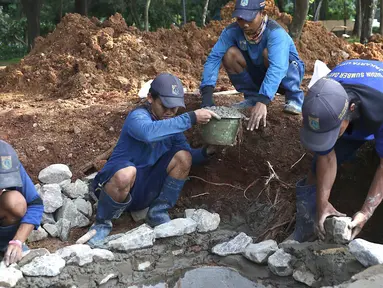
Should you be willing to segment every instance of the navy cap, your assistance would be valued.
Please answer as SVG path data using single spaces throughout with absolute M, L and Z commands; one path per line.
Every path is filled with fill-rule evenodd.
M 326 151 L 333 148 L 338 138 L 342 121 L 343 121 L 349 106 L 349 98 L 343 86 L 337 81 L 327 78 L 322 78 L 315 83 L 309 90 L 304 100 L 302 109 L 303 121 L 303 127 L 300 134 L 301 142 L 306 148 L 316 152 Z
M 162 73 L 155 78 L 151 84 L 151 88 L 157 92 L 160 96 L 163 105 L 168 108 L 183 107 L 185 108 L 184 96 L 184 92 L 183 87 L 181 82 L 178 78 L 171 74 L 167 73 Z
M 16 151 L 12 147 L 12 146 L 5 142 L 0 139 L 0 189 L 15 187 L 22 187 L 22 181 L 20 173 L 20 163 Z
M 254 20 L 258 12 L 264 9 L 265 5 L 265 0 L 237 0 L 236 2 L 235 9 L 232 15 L 232 17 L 240 18 L 245 20 L 249 22 Z

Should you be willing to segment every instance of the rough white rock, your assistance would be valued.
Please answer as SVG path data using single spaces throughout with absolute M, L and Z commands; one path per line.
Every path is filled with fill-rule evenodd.
M 67 219 L 60 219 L 56 224 L 58 230 L 59 236 L 59 238 L 63 241 L 68 241 L 70 232 L 71 224 Z
M 43 213 L 42 220 L 41 219 L 41 224 L 55 224 L 56 222 L 52 213 Z
M 21 271 L 15 268 L 16 265 L 12 265 L 8 267 L 5 267 L 5 265 L 0 267 L 0 287 L 12 287 L 16 286 L 17 282 L 24 277 Z
M 383 264 L 383 245 L 379 244 L 372 243 L 362 239 L 355 239 L 349 243 L 349 249 L 350 251 L 359 262 L 366 267 L 372 266 L 374 265 Z
M 63 164 L 53 164 L 44 169 L 39 172 L 38 178 L 42 183 L 49 184 L 57 184 L 65 180 L 70 179 L 71 179 L 72 175 L 72 174 L 68 166 Z
M 91 203 L 81 198 L 78 198 L 73 201 L 78 211 L 82 213 L 84 215 L 88 217 L 91 217 L 93 212 L 92 211 L 92 207 Z
M 352 221 L 352 217 L 334 217 L 330 218 L 327 218 L 324 223 L 324 227 L 326 231 L 326 237 L 325 241 L 329 243 L 345 244 L 349 242 L 351 238 L 352 231 L 349 227 L 349 225 Z
M 79 179 L 77 179 L 75 183 L 73 183 L 67 184 L 62 186 L 63 193 L 67 196 L 73 199 L 82 198 L 87 194 L 88 194 L 89 190 L 88 184 Z
M 144 271 L 151 266 L 151 263 L 149 261 L 145 261 L 147 262 L 140 263 L 138 266 L 137 270 L 140 271 Z
M 191 217 L 197 224 L 197 231 L 200 232 L 207 232 L 216 230 L 218 228 L 220 221 L 220 215 L 216 213 L 211 213 L 203 209 L 199 209 L 195 211 Z
M 139 222 L 140 221 L 145 220 L 147 213 L 149 209 L 149 207 L 146 208 L 138 211 L 132 211 L 130 212 L 132 217 L 135 222 Z
M 301 268 L 296 269 L 293 273 L 293 277 L 296 281 L 307 285 L 308 286 L 312 287 L 316 281 L 315 278 L 315 276 L 304 266 L 299 267 Z
M 48 232 L 48 234 L 52 237 L 57 237 L 59 236 L 59 232 L 56 225 L 54 224 L 50 224 L 48 223 L 43 225 L 44 230 Z
M 63 205 L 63 201 L 61 195 L 61 189 L 59 185 L 57 184 L 47 184 L 42 186 L 41 191 L 41 197 L 43 201 L 44 207 L 44 212 L 47 213 L 52 213 L 54 212 Z
M 291 259 L 292 261 L 292 257 L 289 253 L 285 253 L 283 249 L 280 249 L 268 258 L 268 266 L 271 272 L 279 276 L 289 276 L 293 274 L 293 269 L 290 264 Z
M 243 256 L 251 261 L 252 261 L 259 264 L 266 264 L 269 256 L 270 256 L 278 250 L 278 246 L 276 241 L 272 240 L 267 240 L 262 242 L 254 244 L 249 244 L 246 248 L 243 254 Z
M 233 239 L 227 242 L 222 243 L 217 245 L 213 247 L 212 252 L 217 255 L 224 256 L 243 253 L 248 245 L 252 243 L 252 238 L 248 236 L 244 233 L 242 232 Z
M 185 213 L 185 218 L 191 218 L 196 210 L 197 209 L 186 209 L 184 213 Z
M 37 257 L 32 260 L 32 261 L 21 268 L 24 275 L 29 276 L 46 276 L 51 277 L 59 275 L 61 271 L 65 266 L 65 260 L 54 254 L 50 255 Z
M 90 220 L 78 211 L 75 205 L 69 198 L 65 198 L 63 202 L 63 206 L 57 211 L 56 216 L 57 220 L 64 219 L 68 220 L 71 224 L 71 228 L 76 227 L 84 227 L 90 224 Z
M 155 239 L 155 235 L 154 230 L 150 228 L 147 224 L 144 224 L 124 234 L 125 235 L 108 243 L 108 248 L 113 249 L 120 251 L 129 251 L 135 249 L 144 248 L 153 246 Z
M 38 183 L 34 185 L 35 188 L 37 192 L 40 196 L 41 198 L 41 190 L 42 186 Z
M 177 236 L 181 236 L 187 234 L 189 234 L 195 232 L 197 227 L 197 223 L 193 220 L 190 218 L 177 218 L 179 219 L 170 220 L 172 221 L 160 225 L 155 227 L 154 230 L 156 239 L 157 238 L 163 238 Z
M 48 234 L 41 226 L 37 229 L 39 230 L 33 230 L 29 236 L 28 238 L 28 242 L 34 242 L 42 240 L 47 238 L 48 236 Z
M 57 250 L 55 254 L 66 260 L 67 264 L 75 264 L 81 266 L 91 263 L 96 259 L 113 260 L 114 256 L 112 252 L 102 249 L 91 249 L 90 246 L 82 244 L 77 244 L 68 246 L 61 249 Z
M 298 241 L 289 239 L 290 240 L 285 240 L 285 241 L 279 244 L 279 248 L 285 249 L 291 247 L 293 245 L 301 244 Z
M 23 256 L 23 258 L 18 262 L 18 266 L 21 267 L 29 263 L 35 258 L 41 256 L 49 255 L 50 253 L 47 249 L 43 248 L 38 248 L 40 249 L 33 249 L 29 250 L 27 254 Z
M 107 275 L 107 276 L 100 281 L 99 282 L 99 283 L 97 284 L 102 285 L 108 282 L 109 280 L 117 277 L 117 275 L 112 273 L 112 274 Z

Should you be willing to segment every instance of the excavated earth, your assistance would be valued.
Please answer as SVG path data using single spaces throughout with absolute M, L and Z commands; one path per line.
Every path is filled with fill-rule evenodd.
M 51 34 L 37 40 L 36 47 L 19 63 L 0 70 L 0 137 L 15 147 L 23 164 L 35 182 L 39 171 L 53 163 L 62 163 L 69 166 L 75 177 L 82 177 L 101 168 L 117 140 L 125 118 L 131 109 L 140 103 L 137 93 L 143 84 L 161 72 L 172 72 L 181 79 L 186 89 L 191 92 L 198 89 L 204 61 L 223 28 L 231 22 L 230 16 L 234 5 L 231 1 L 222 10 L 222 22 L 212 21 L 205 29 L 190 23 L 181 28 L 161 29 L 155 32 L 143 32 L 127 25 L 118 13 L 102 23 L 97 18 L 89 19 L 76 14 L 68 14 Z M 233 147 L 221 147 L 207 165 L 192 168 L 191 175 L 176 206 L 172 211 L 172 216 L 180 216 L 186 208 L 202 208 L 221 214 L 221 233 L 243 231 L 258 241 L 274 238 L 279 242 L 291 233 L 294 225 L 295 196 L 294 183 L 305 176 L 313 156 L 303 149 L 299 141 L 300 116 L 293 116 L 282 113 L 284 97 L 278 95 L 269 108 L 267 127 L 253 132 L 243 130 L 243 142 Z M 357 58 L 383 60 L 383 44 L 377 36 L 367 44 L 350 44 L 330 33 L 320 23 L 306 22 L 300 42 L 295 43 L 306 66 L 306 74 L 302 88 L 306 91 L 315 60 L 322 60 L 331 67 L 346 59 Z M 378 158 L 371 145 L 366 145 L 354 160 L 341 168 L 330 200 L 337 209 L 351 216 L 361 207 L 378 163 Z M 165 258 L 155 263 L 165 263 L 163 269 L 174 266 L 169 275 L 196 265 L 223 265 L 207 252 L 206 243 L 214 242 L 214 236 L 199 236 L 182 238 L 162 244 L 153 250 L 138 252 L 151 259 Z M 82 268 L 68 266 L 66 272 L 57 278 L 58 282 L 88 283 L 114 269 L 141 282 L 148 277 L 152 284 L 163 274 L 160 264 L 153 265 L 150 273 L 135 271 L 134 257 L 124 254 L 112 263 Z M 383 208 L 379 207 L 362 232 L 361 237 L 372 242 L 383 243 L 383 232 L 379 219 L 383 218 Z M 250 279 L 266 279 L 265 284 L 272 282 L 279 287 L 298 287 L 295 282 L 281 284 L 260 268 L 247 274 L 243 270 L 250 264 L 236 263 L 234 259 L 230 266 L 242 265 L 241 271 Z M 88 228 L 73 229 L 68 244 L 56 239 L 44 240 L 30 247 L 45 247 L 51 251 L 75 242 Z M 198 253 L 194 252 L 178 261 L 173 259 L 168 252 L 183 247 L 183 241 L 192 241 L 184 247 L 204 246 Z M 272 1 L 267 1 L 268 13 L 286 28 L 291 21 L 291 15 L 280 13 Z M 128 230 L 137 225 L 127 215 L 116 221 L 114 233 Z M 185 133 L 193 147 L 202 147 L 200 126 Z M 226 74 L 221 69 L 216 91 L 233 89 Z M 241 99 L 241 95 L 216 97 L 216 104 L 228 106 Z M 199 109 L 200 98 L 190 94 L 186 98 L 187 110 Z M 38 287 L 38 278 L 20 283 L 25 287 Z M 273 174 L 268 163 L 272 166 L 280 180 L 273 178 L 269 185 L 264 184 Z

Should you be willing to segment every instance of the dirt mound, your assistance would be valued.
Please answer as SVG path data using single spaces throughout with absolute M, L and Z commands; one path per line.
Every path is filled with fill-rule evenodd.
M 369 37 L 368 41 L 371 42 L 379 43 L 383 43 L 383 36 L 380 34 L 373 34 L 373 35 Z
M 357 54 L 359 58 L 363 59 L 372 60 L 383 61 L 383 42 L 379 43 L 369 42 L 371 43 L 369 43 L 365 45 L 358 43 L 354 43 L 352 46 L 353 51 Z

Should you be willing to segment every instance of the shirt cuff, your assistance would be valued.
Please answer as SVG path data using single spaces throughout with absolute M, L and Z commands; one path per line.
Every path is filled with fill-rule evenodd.
M 191 124 L 194 125 L 197 123 L 196 115 L 194 111 L 190 111 L 192 112 L 188 112 L 189 118 L 190 116 Z

